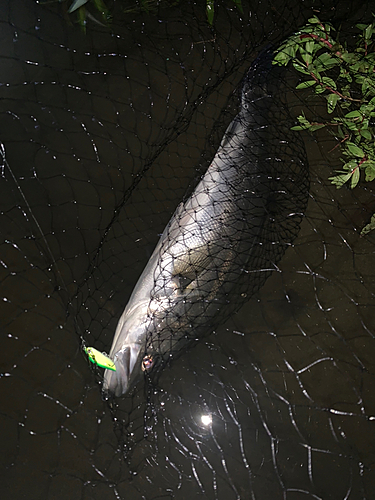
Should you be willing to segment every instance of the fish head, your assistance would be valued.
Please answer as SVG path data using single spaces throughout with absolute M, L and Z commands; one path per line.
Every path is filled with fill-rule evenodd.
M 124 316 L 120 320 L 115 334 L 116 340 L 111 350 L 110 356 L 116 367 L 116 371 L 108 370 L 105 371 L 103 388 L 104 392 L 109 393 L 116 397 L 122 396 L 130 391 L 142 377 L 146 371 L 146 373 L 150 372 L 154 366 L 154 357 L 150 353 L 146 353 L 146 343 L 147 335 L 150 325 L 150 320 L 143 309 L 142 304 L 138 304 L 138 306 L 125 312 Z
M 140 349 L 140 345 L 128 345 L 122 347 L 115 355 L 113 359 L 116 369 L 115 371 L 106 370 L 104 377 L 104 391 L 118 397 L 128 392 L 137 382 L 141 377 L 141 369 L 137 370 L 138 360 Z

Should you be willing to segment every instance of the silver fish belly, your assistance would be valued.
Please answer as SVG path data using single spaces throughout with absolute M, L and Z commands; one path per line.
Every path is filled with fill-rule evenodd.
M 179 206 L 164 231 L 150 259 L 138 281 L 117 326 L 110 354 L 116 366 L 116 371 L 105 370 L 103 390 L 117 396 L 127 393 L 141 377 L 143 371 L 151 371 L 158 359 L 160 365 L 179 353 L 188 345 L 210 332 L 234 310 L 241 305 L 240 297 L 246 295 L 253 270 L 259 271 L 259 256 L 266 247 L 270 249 L 278 242 L 273 240 L 268 246 L 262 241 L 265 226 L 270 218 L 270 210 L 276 193 L 281 198 L 291 196 L 279 189 L 274 164 L 280 160 L 270 153 L 270 146 L 267 141 L 273 97 L 265 83 L 266 77 L 262 75 L 251 84 L 257 71 L 256 64 L 250 69 L 242 89 L 241 110 L 227 128 L 219 148 L 207 171 L 189 198 Z M 299 221 L 302 214 L 288 210 L 287 216 Z M 268 260 L 277 261 L 277 252 Z M 300 160 L 291 160 L 298 164 Z

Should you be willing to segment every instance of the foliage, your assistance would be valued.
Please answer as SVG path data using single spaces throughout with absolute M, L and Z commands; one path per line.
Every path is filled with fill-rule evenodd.
M 327 112 L 333 118 L 317 122 L 311 121 L 302 113 L 298 118 L 299 125 L 291 128 L 295 130 L 308 130 L 312 132 L 325 127 L 338 139 L 342 157 L 343 168 L 329 179 L 338 189 L 348 182 L 352 189 L 357 185 L 363 172 L 366 181 L 372 181 L 375 177 L 375 146 L 374 142 L 375 122 L 375 57 L 373 36 L 375 31 L 375 23 L 356 25 L 359 32 L 356 36 L 356 46 L 351 51 L 346 44 L 341 44 L 338 35 L 335 39 L 332 34 L 334 28 L 328 23 L 322 23 L 315 15 L 304 28 L 287 39 L 279 48 L 274 58 L 274 64 L 286 66 L 291 63 L 295 69 L 304 76 L 304 81 L 297 85 L 296 89 L 309 89 L 326 100 Z M 365 234 L 375 227 L 375 217 L 361 232 Z
M 70 4 L 67 10 L 68 14 L 75 16 L 76 20 L 84 32 L 86 32 L 86 26 L 88 17 L 95 22 L 109 27 L 112 17 L 111 10 L 107 5 L 105 0 L 65 0 Z M 126 0 L 122 0 L 124 13 L 144 12 L 149 13 L 154 11 L 161 6 L 170 6 L 178 4 L 181 0 L 134 0 L 134 3 L 131 7 Z M 205 1 L 207 20 L 209 24 L 213 26 L 215 11 L 215 0 L 202 0 L 202 4 Z M 243 13 L 242 0 L 230 0 L 231 3 L 235 5 L 240 12 Z M 46 0 L 40 3 L 54 3 L 64 1 L 64 0 Z M 99 13 L 99 19 L 94 15 Z
M 375 213 L 371 218 L 370 223 L 368 224 L 362 229 L 361 234 L 364 235 L 375 229 Z

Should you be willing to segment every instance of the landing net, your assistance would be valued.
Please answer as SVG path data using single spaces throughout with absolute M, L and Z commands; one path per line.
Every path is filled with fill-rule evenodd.
M 121 13 L 116 3 L 111 29 L 96 23 L 97 12 L 88 4 L 86 34 L 59 5 L 13 0 L 1 5 L 0 83 L 1 199 L 1 321 L 2 351 L 1 378 L 2 476 L 0 490 L 4 498 L 109 499 L 200 498 L 214 499 L 370 499 L 374 489 L 374 235 L 359 236 L 375 210 L 371 182 L 337 190 L 328 179 L 339 164 L 338 140 L 322 131 L 312 135 L 290 131 L 302 110 L 312 118 L 325 114 L 311 95 L 294 89 L 302 76 L 291 69 L 279 69 L 252 63 L 304 25 L 313 14 L 341 29 L 343 39 L 353 36 L 355 24 L 372 22 L 371 5 L 352 2 L 260 2 L 250 7 L 243 1 L 243 14 L 232 2 L 216 4 L 213 28 L 207 21 L 204 2 L 178 4 L 146 12 Z M 164 231 L 164 251 L 176 237 L 175 228 L 189 227 L 178 222 L 178 207 L 187 207 L 226 135 L 227 127 L 240 115 L 241 140 L 251 142 L 232 165 L 246 167 L 251 163 L 256 179 L 253 223 L 249 226 L 249 198 L 239 199 L 242 189 L 221 170 L 227 190 L 219 202 L 229 203 L 228 211 L 214 213 L 225 234 L 213 248 L 203 233 L 210 223 L 197 224 L 203 243 L 198 254 L 172 254 L 179 264 L 174 283 L 186 305 L 204 290 L 204 301 L 178 317 L 149 316 L 145 353 L 163 347 L 160 370 L 145 376 L 123 398 L 103 396 L 103 370 L 90 364 L 82 348 L 89 345 L 109 353 L 119 318 Z M 157 301 L 167 286 L 164 263 L 154 275 L 150 298 Z M 248 84 L 252 114 L 241 113 Z M 161 334 L 154 325 L 160 320 L 167 325 Z M 230 156 L 226 150 L 223 164 L 231 166 Z M 186 335 L 186 314 L 193 333 Z M 192 221 L 200 221 L 197 209 Z

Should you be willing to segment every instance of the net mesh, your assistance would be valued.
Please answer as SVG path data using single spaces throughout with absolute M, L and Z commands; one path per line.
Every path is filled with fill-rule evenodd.
M 374 236 L 359 237 L 359 232 L 375 210 L 371 183 L 337 191 L 327 180 L 338 157 L 334 139 L 324 134 L 300 136 L 288 129 L 302 108 L 319 114 L 316 103 L 294 89 L 298 74 L 269 72 L 265 81 L 262 66 L 248 73 L 252 61 L 270 44 L 275 47 L 316 12 L 349 34 L 356 23 L 371 21 L 371 4 L 351 2 L 262 2 L 245 5 L 242 15 L 231 2 L 217 5 L 214 28 L 206 22 L 204 2 L 176 5 L 149 15 L 144 12 L 117 16 L 110 31 L 89 19 L 86 34 L 69 25 L 57 6 L 16 0 L 2 2 L 0 58 L 1 204 L 1 378 L 2 477 L 0 490 L 5 498 L 110 498 L 308 499 L 368 499 L 374 492 Z M 233 122 L 245 131 L 244 164 L 257 167 L 257 222 L 239 221 L 240 208 L 236 182 L 227 192 L 236 231 L 224 238 L 199 270 L 215 263 L 215 275 L 204 282 L 218 282 L 218 253 L 235 241 L 233 267 L 215 296 L 220 307 L 191 313 L 194 332 L 185 346 L 185 332 L 163 351 L 162 369 L 143 378 L 125 397 L 103 398 L 103 371 L 88 362 L 82 344 L 109 352 L 118 320 L 163 231 L 164 250 L 175 238 L 172 215 L 195 199 L 196 185 L 208 170 Z M 242 97 L 250 81 L 251 90 L 273 98 L 249 98 L 251 112 L 244 118 Z M 192 290 L 197 276 L 176 272 L 178 288 Z M 147 329 L 145 350 L 160 345 L 160 332 Z M 165 286 L 154 273 L 150 298 L 156 299 Z M 165 252 L 156 255 L 163 280 Z M 164 330 L 168 343 L 176 329 L 174 323 Z M 196 262 L 186 261 L 197 272 Z

